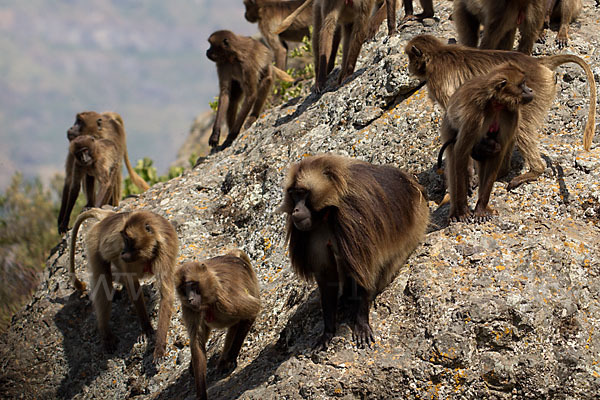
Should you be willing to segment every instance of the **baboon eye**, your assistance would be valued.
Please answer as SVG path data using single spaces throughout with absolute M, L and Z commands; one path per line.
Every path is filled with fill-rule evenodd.
M 150 225 L 149 224 L 145 224 L 145 230 L 150 233 L 152 232 L 152 229 Z
M 226 47 L 229 47 L 229 41 L 228 39 L 224 39 L 223 41 L 223 45 Z
M 100 119 L 98 119 L 97 122 L 97 127 L 100 128 L 102 124 L 102 120 Z
M 496 89 L 499 90 L 505 87 L 507 83 L 507 81 L 508 80 L 504 79 L 503 80 L 499 82 L 496 86 Z
M 422 53 L 417 47 L 413 45 L 411 50 L 414 54 L 414 55 L 418 57 L 422 55 Z

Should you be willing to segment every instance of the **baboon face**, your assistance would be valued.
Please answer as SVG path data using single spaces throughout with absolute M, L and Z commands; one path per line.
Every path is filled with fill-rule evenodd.
M 78 164 L 82 166 L 87 167 L 91 166 L 94 162 L 93 149 L 95 145 L 95 139 L 90 136 L 80 136 L 75 138 L 71 141 L 70 148 L 71 153 L 73 154 Z
M 524 72 L 512 63 L 509 68 L 513 68 L 508 73 L 500 74 L 494 87 L 496 93 L 494 97 L 497 103 L 503 104 L 509 108 L 515 109 L 520 105 L 530 103 L 534 98 L 534 92 L 526 83 L 526 77 Z
M 210 46 L 206 53 L 207 56 L 210 60 L 218 63 L 222 62 L 226 62 L 231 63 L 235 61 L 235 54 L 231 47 L 231 43 L 234 34 L 228 31 L 217 31 L 210 36 L 208 40 L 210 44 Z
M 298 188 L 289 188 L 288 193 L 293 203 L 293 208 L 291 214 L 292 222 L 297 229 L 301 231 L 310 231 L 313 227 L 313 216 L 310 207 L 309 196 L 310 192 L 306 190 Z
M 93 112 L 83 112 L 76 115 L 76 119 L 73 125 L 68 129 L 67 134 L 68 140 L 71 141 L 77 137 L 82 135 L 97 136 L 101 128 L 102 123 L 102 119 L 100 114 Z
M 179 293 L 179 296 L 183 306 L 191 309 L 197 312 L 201 311 L 202 309 L 207 307 L 203 303 L 202 294 L 198 282 L 192 281 L 181 283 L 177 289 Z
M 245 15 L 246 20 L 249 22 L 254 23 L 258 21 L 258 5 L 257 5 L 255 0 L 244 0 L 244 4 L 246 8 Z
M 410 73 L 419 77 L 424 77 L 426 74 L 426 61 L 424 56 L 420 49 L 417 46 L 413 45 L 411 47 L 407 46 L 406 53 L 409 58 L 409 71 Z
M 141 220 L 137 220 L 136 216 L 132 216 L 124 228 L 120 233 L 123 240 L 123 249 L 121 253 L 121 258 L 124 262 L 129 263 L 143 259 L 147 260 L 152 259 L 157 251 L 157 240 L 155 236 L 155 231 L 151 225 Z

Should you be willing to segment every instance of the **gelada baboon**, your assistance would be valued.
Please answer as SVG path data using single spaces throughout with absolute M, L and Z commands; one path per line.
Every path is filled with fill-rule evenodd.
M 460 43 L 467 46 L 476 47 L 479 42 L 480 25 L 483 25 L 483 35 L 481 39 L 480 48 L 485 49 L 491 49 L 512 50 L 517 27 L 519 28 L 520 36 L 518 51 L 530 55 L 534 44 L 542 30 L 544 20 L 545 0 L 455 0 L 452 15 Z
M 71 172 L 71 177 L 73 186 L 69 194 L 73 192 L 76 196 L 79 192 L 80 182 L 90 179 L 92 184 L 98 183 L 98 194 L 94 193 L 95 199 L 94 207 L 100 207 L 105 204 L 118 205 L 121 195 L 121 172 L 122 168 L 121 159 L 117 146 L 114 141 L 101 138 L 97 139 L 93 136 L 76 136 L 70 143 L 69 148 L 70 157 L 74 158 L 73 168 Z M 72 209 L 67 209 L 69 215 Z M 69 200 L 67 205 L 72 205 Z
M 77 113 L 75 123 L 68 129 L 67 134 L 69 141 L 81 136 L 91 136 L 97 139 L 104 139 L 112 141 L 117 149 L 118 157 L 123 159 L 132 182 L 139 188 L 144 191 L 149 188 L 148 184 L 135 172 L 131 166 L 128 156 L 126 142 L 126 135 L 122 118 L 118 113 L 110 112 L 99 113 L 91 111 Z M 77 171 L 73 154 L 69 152 L 65 164 L 65 178 L 58 221 L 58 230 L 61 234 L 67 231 L 71 212 L 79 193 L 81 179 L 74 179 L 73 174 Z M 94 176 L 85 175 L 84 188 L 87 199 L 86 207 L 92 207 L 108 203 L 98 204 L 96 198 Z M 111 205 L 117 205 L 121 197 L 112 199 Z M 121 172 L 119 168 L 118 174 L 120 179 Z
M 206 53 L 207 57 L 216 63 L 219 82 L 219 95 L 217 112 L 211 135 L 209 139 L 209 144 L 215 152 L 219 144 L 221 126 L 225 117 L 229 131 L 228 136 L 220 148 L 223 149 L 231 145 L 246 122 L 245 128 L 249 127 L 259 116 L 262 108 L 271 89 L 274 78 L 289 82 L 294 80 L 287 73 L 272 65 L 272 52 L 263 44 L 252 38 L 237 35 L 230 31 L 222 30 L 213 33 L 208 39 L 210 46 Z M 246 119 L 250 112 L 250 118 Z M 238 113 L 240 102 L 241 106 Z
M 548 28 L 551 21 L 559 21 L 559 29 L 556 38 L 556 42 L 559 48 L 563 48 L 568 45 L 568 34 L 569 24 L 575 20 L 579 15 L 582 9 L 582 4 L 581 0 L 546 0 L 546 13 L 544 23 L 544 28 Z M 545 39 L 545 34 L 541 34 L 540 37 Z
M 310 36 L 309 27 L 312 23 L 312 9 L 309 7 L 305 8 L 292 22 L 290 26 L 283 32 L 276 34 L 274 32 L 284 19 L 289 16 L 292 12 L 303 4 L 305 0 L 278 1 L 268 0 L 244 0 L 246 20 L 252 23 L 258 22 L 259 29 L 267 44 L 274 53 L 276 67 L 285 70 L 287 62 L 287 56 L 288 46 L 286 41 L 299 42 L 306 36 Z
M 591 69 L 582 58 L 572 55 L 555 55 L 536 58 L 517 52 L 494 50 L 479 50 L 455 44 L 449 46 L 431 35 L 419 35 L 410 40 L 404 49 L 409 58 L 409 71 L 427 83 L 429 96 L 446 110 L 450 97 L 459 86 L 475 76 L 485 74 L 500 64 L 511 60 L 527 72 L 529 86 L 535 93 L 535 99 L 521 108 L 521 118 L 515 140 L 517 146 L 530 170 L 512 179 L 508 186 L 509 190 L 525 182 L 535 180 L 544 170 L 545 164 L 540 155 L 538 131 L 542 126 L 555 95 L 554 71 L 558 66 L 568 62 L 575 62 L 585 70 L 590 88 L 590 103 L 587 123 L 584 132 L 584 149 L 589 151 L 594 136 L 596 105 L 596 87 Z M 508 153 L 502 169 L 511 165 Z
M 469 80 L 459 87 L 450 98 L 441 129 L 441 136 L 444 146 L 448 145 L 445 171 L 451 202 L 449 218 L 454 221 L 465 221 L 472 216 L 467 203 L 468 186 L 470 178 L 469 170 L 469 157 L 474 155 L 478 160 L 479 193 L 474 215 L 477 221 L 487 220 L 493 213 L 488 204 L 492 188 L 503 160 L 512 150 L 520 117 L 520 106 L 533 101 L 534 93 L 527 85 L 524 71 L 515 64 L 506 63 L 492 70 L 487 74 L 477 76 Z
M 373 340 L 373 333 L 369 321 L 369 310 L 372 301 L 393 279 L 410 254 L 423 239 L 429 218 L 429 210 L 424 189 L 409 175 L 396 168 L 388 166 L 378 166 L 357 160 L 333 155 L 321 155 L 306 158 L 291 167 L 284 186 L 284 200 L 278 211 L 287 213 L 287 238 L 292 267 L 299 276 L 306 280 L 316 280 L 320 292 L 324 323 L 324 332 L 316 346 L 325 349 L 335 332 L 338 291 L 340 284 L 344 291 L 344 297 L 353 303 L 353 338 L 359 346 L 369 345 Z
M 220 256 L 200 262 L 189 262 L 182 265 L 176 272 L 175 282 L 177 293 L 182 305 L 182 316 L 189 335 L 192 358 L 191 362 L 195 380 L 197 399 L 207 399 L 206 372 L 206 344 L 212 329 L 228 329 L 223 350 L 218 362 L 218 369 L 223 372 L 229 372 L 236 368 L 239 351 L 261 307 L 259 283 L 247 255 L 242 250 L 236 250 L 224 256 Z
M 155 363 L 165 355 L 167 334 L 173 309 L 175 264 L 179 246 L 177 234 L 169 221 L 159 215 L 146 211 L 138 211 L 117 213 L 112 211 L 93 208 L 79 215 L 73 227 L 70 245 L 69 269 L 72 283 L 79 292 L 85 290 L 85 284 L 76 278 L 74 265 L 77 234 L 81 224 L 85 219 L 94 218 L 99 220 L 89 231 L 85 239 L 88 259 L 92 274 L 91 283 L 91 294 L 99 329 L 105 349 L 110 352 L 115 351 L 118 340 L 109 327 L 113 289 L 113 279 L 123 284 L 134 305 L 144 335 L 150 338 L 154 332 L 146 310 L 143 293 L 140 288 L 139 279 L 155 275 L 160 295 L 158 325 L 153 356 Z

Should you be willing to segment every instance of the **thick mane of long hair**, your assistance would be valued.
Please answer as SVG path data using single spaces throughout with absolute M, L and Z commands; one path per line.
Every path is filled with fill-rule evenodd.
M 414 203 L 415 198 L 425 198 L 422 188 L 397 168 L 373 165 L 360 161 L 337 156 L 318 156 L 307 159 L 293 166 L 288 177 L 286 190 L 291 187 L 311 190 L 310 202 L 314 211 L 327 210 L 327 221 L 335 236 L 339 253 L 336 262 L 343 262 L 340 266 L 362 286 L 368 290 L 375 291 L 379 277 L 378 269 L 385 262 L 394 242 L 402 233 L 405 228 L 413 224 L 413 208 L 404 206 Z M 287 224 L 287 236 L 293 268 L 298 275 L 308 281 L 314 278 L 308 248 L 310 236 L 294 227 L 291 216 L 292 199 L 286 198 L 280 210 L 288 213 Z

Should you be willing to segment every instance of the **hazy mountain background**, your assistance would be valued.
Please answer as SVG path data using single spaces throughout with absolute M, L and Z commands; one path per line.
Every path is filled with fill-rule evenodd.
M 208 35 L 216 29 L 228 29 L 247 36 L 257 31 L 256 25 L 247 22 L 243 16 L 244 8 L 241 0 L 118 0 L 0 1 L 0 189 L 5 188 L 15 170 L 20 170 L 27 176 L 40 175 L 44 181 L 57 172 L 62 172 L 67 149 L 66 131 L 73 122 L 76 113 L 83 110 L 116 111 L 123 116 L 128 136 L 129 155 L 132 161 L 148 156 L 154 160 L 159 173 L 164 173 L 175 158 L 177 149 L 183 142 L 196 115 L 208 108 L 208 104 L 218 92 L 215 66 L 205 56 Z

